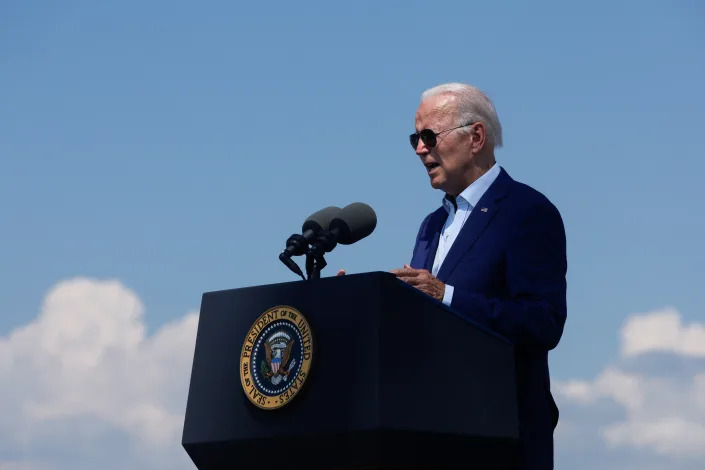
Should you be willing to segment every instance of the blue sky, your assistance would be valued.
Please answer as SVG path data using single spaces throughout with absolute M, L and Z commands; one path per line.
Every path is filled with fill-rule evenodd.
M 705 124 L 705 8 L 700 2 L 543 2 L 539 5 L 502 2 L 276 2 L 237 4 L 233 2 L 7 2 L 0 5 L 0 283 L 0 338 L 34 322 L 48 293 L 59 283 L 80 276 L 100 282 L 114 278 L 141 299 L 145 313 L 143 320 L 149 335 L 198 308 L 202 292 L 296 279 L 277 259 L 287 237 L 298 230 L 305 217 L 321 207 L 363 201 L 375 208 L 379 222 L 374 234 L 354 246 L 341 246 L 328 256 L 327 274 L 394 269 L 409 260 L 419 222 L 441 201 L 407 142 L 421 91 L 439 83 L 462 80 L 482 88 L 494 101 L 504 129 L 504 145 L 496 157 L 509 174 L 546 194 L 562 212 L 568 237 L 568 321 L 563 339 L 550 358 L 554 381 L 591 380 L 620 357 L 620 332 L 630 317 L 671 307 L 681 315 L 682 325 L 705 324 L 705 247 L 703 128 Z

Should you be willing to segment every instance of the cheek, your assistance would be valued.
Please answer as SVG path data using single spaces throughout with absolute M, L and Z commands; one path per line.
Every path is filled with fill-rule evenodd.
M 446 153 L 448 154 L 441 155 L 440 159 L 442 167 L 446 170 L 451 170 L 459 167 L 461 163 L 457 155 L 450 153 Z

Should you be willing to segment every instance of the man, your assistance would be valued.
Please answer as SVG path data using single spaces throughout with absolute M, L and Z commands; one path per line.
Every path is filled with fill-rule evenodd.
M 429 176 L 431 186 L 445 193 L 441 207 L 423 220 L 416 241 L 410 265 L 392 271 L 399 278 L 477 322 L 490 328 L 514 343 L 520 434 L 517 469 L 553 469 L 553 432 L 558 419 L 558 412 L 550 392 L 547 353 L 559 343 L 566 317 L 566 253 L 564 228 L 559 212 L 545 196 L 526 185 L 515 181 L 495 161 L 494 149 L 502 145 L 501 126 L 492 103 L 486 95 L 473 86 L 453 83 L 438 86 L 424 92 L 415 117 L 416 132 L 410 136 L 411 143 Z

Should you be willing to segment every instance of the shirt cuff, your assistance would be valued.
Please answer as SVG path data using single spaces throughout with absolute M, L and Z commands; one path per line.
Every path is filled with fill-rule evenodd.
M 449 306 L 451 305 L 454 289 L 454 287 L 446 284 L 442 302 L 446 305 Z

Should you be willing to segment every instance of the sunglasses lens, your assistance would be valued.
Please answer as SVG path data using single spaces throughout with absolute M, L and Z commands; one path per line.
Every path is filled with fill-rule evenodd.
M 435 133 L 432 130 L 428 129 L 423 129 L 419 134 L 424 143 L 427 147 L 431 148 L 435 146 L 437 142 Z
M 435 146 L 437 142 L 436 139 L 436 134 L 432 130 L 428 129 L 424 129 L 417 133 L 411 134 L 409 137 L 411 145 L 414 149 L 417 149 L 419 138 L 422 140 L 427 147 L 431 148 Z

